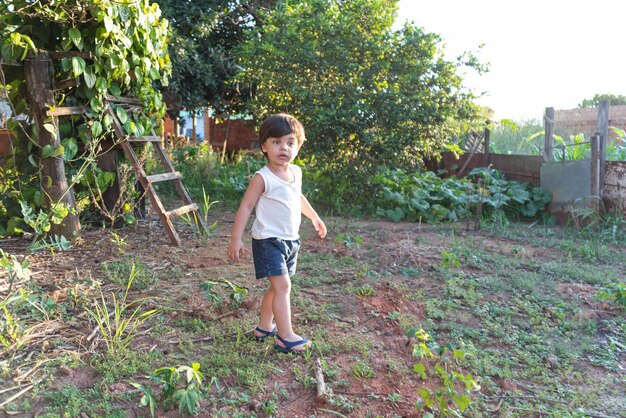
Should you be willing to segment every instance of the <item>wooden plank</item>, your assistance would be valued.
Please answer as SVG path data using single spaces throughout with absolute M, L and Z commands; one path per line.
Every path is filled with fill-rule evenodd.
M 48 53 L 51 59 L 57 59 L 77 57 L 81 57 L 87 59 L 92 59 L 93 57 L 92 53 L 88 51 L 51 51 Z
M 178 179 L 182 178 L 182 175 L 178 172 L 173 172 L 169 173 L 165 173 L 147 176 L 147 180 L 151 183 L 153 183 Z
M 107 94 L 105 97 L 108 102 L 115 103 L 129 104 L 138 105 L 143 105 L 143 102 L 140 100 L 135 98 L 121 97 L 118 98 L 114 96 L 110 95 Z
M 196 203 L 192 203 L 187 205 L 186 205 L 173 210 L 169 211 L 165 213 L 166 217 L 170 218 L 175 216 L 179 216 L 186 213 L 198 210 L 198 207 Z
M 130 137 L 126 140 L 129 142 L 141 143 L 150 142 L 156 142 L 160 143 L 161 141 L 161 137 L 159 136 L 144 136 L 139 138 L 135 137 Z
M 82 106 L 77 106 L 75 107 L 59 107 L 51 109 L 46 112 L 47 116 L 65 116 L 69 115 L 82 114 L 86 113 L 86 108 Z
M 71 78 L 73 79 L 68 79 L 63 81 L 57 82 L 54 83 L 54 91 L 58 91 L 73 87 L 76 87 L 80 85 L 80 80 L 75 78 Z

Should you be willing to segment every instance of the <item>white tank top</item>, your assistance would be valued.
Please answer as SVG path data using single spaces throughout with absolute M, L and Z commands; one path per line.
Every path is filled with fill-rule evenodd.
M 289 168 L 294 176 L 294 181 L 290 183 L 283 180 L 277 176 L 266 166 L 255 173 L 260 175 L 263 179 L 265 184 L 265 189 L 255 207 L 256 218 L 252 226 L 252 238 L 257 239 L 278 238 L 288 240 L 294 240 L 299 239 L 299 228 L 301 221 L 301 196 L 302 172 L 299 166 L 290 164 Z

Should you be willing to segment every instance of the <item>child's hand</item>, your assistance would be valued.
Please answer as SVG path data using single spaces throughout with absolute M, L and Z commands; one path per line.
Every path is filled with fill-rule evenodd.
M 319 238 L 323 238 L 325 237 L 327 233 L 327 229 L 323 221 L 318 217 L 316 219 L 312 220 L 313 225 L 318 234 Z
M 227 250 L 227 254 L 231 262 L 238 262 L 247 252 L 243 244 L 242 240 L 235 241 L 231 241 L 228 246 Z

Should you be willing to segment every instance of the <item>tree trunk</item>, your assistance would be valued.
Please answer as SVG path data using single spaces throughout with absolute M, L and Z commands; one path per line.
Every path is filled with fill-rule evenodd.
M 56 149 L 61 145 L 58 137 L 45 129 L 44 124 L 47 120 L 46 112 L 48 107 L 55 106 L 52 88 L 52 69 L 50 57 L 47 52 L 39 52 L 29 56 L 25 61 L 24 65 L 29 104 L 32 116 L 36 127 L 37 139 L 40 146 L 39 153 L 47 144 Z M 54 157 L 40 158 L 40 173 L 41 185 L 45 198 L 45 206 L 49 209 L 57 202 L 64 202 L 73 212 L 75 208 L 75 201 L 73 190 L 69 188 L 65 174 L 63 155 Z M 59 225 L 52 225 L 50 234 L 63 236 L 68 239 L 74 239 L 80 230 L 78 215 L 70 213 Z M 51 122 L 58 128 L 57 118 L 51 118 Z

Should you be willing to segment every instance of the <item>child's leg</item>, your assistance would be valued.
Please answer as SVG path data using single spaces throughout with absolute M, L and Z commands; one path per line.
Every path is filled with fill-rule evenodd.
M 289 275 L 283 275 L 279 276 L 271 276 L 269 279 L 272 283 L 271 287 L 274 292 L 272 303 L 272 308 L 278 331 L 278 335 L 283 339 L 287 341 L 297 341 L 303 339 L 299 335 L 295 334 L 292 327 L 290 299 L 291 281 Z M 310 341 L 307 344 L 294 348 L 294 351 L 300 351 L 306 349 L 306 346 L 311 346 Z M 277 340 L 277 344 L 284 346 L 281 342 Z
M 272 331 L 274 327 L 273 323 L 274 317 L 272 305 L 273 305 L 274 291 L 270 281 L 270 286 L 263 298 L 261 303 L 259 323 L 258 327 L 263 330 Z M 263 335 L 255 330 L 254 334 L 258 337 L 262 337 Z

